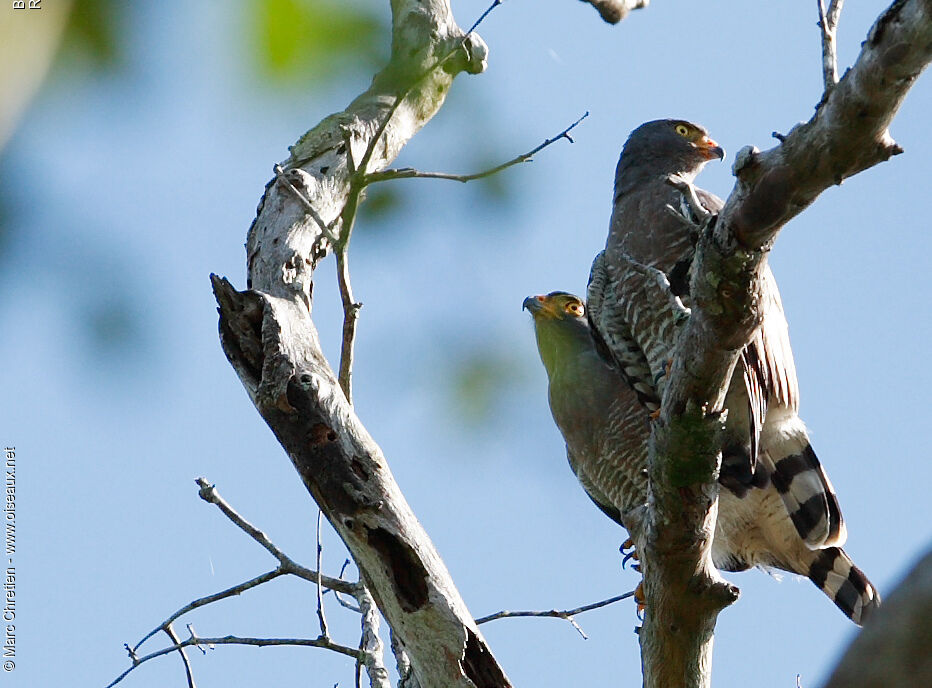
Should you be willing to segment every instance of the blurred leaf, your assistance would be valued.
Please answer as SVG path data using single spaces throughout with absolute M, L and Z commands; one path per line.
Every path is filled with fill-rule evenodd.
M 400 210 L 406 200 L 404 192 L 400 185 L 389 183 L 371 186 L 367 191 L 367 196 L 364 203 L 359 206 L 360 217 L 366 221 L 360 227 L 379 230 L 390 226 L 384 222 L 393 214 Z
M 468 353 L 461 361 L 451 376 L 454 407 L 458 419 L 465 425 L 479 425 L 488 422 L 497 414 L 498 408 L 508 389 L 514 386 L 520 379 L 521 366 L 504 353 L 488 350 Z
M 91 349 L 98 356 L 110 357 L 114 354 L 124 355 L 129 353 L 139 341 L 141 337 L 139 315 L 126 300 L 118 297 L 102 295 L 105 298 L 97 298 L 84 304 L 83 320 Z
M 120 15 L 122 4 L 112 0 L 74 0 L 65 36 L 65 44 L 68 49 L 77 51 L 90 62 L 91 66 L 99 69 L 117 67 L 122 60 L 121 45 L 117 38 L 119 33 Z
M 277 78 L 291 78 L 306 76 L 320 80 L 338 76 L 338 72 L 348 66 L 375 65 L 382 54 L 377 46 L 388 43 L 388 32 L 371 9 L 335 0 L 250 0 L 259 53 L 260 66 L 270 75 Z

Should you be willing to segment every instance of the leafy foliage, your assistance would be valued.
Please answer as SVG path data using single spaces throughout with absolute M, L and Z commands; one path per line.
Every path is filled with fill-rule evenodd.
M 309 77 L 316 80 L 324 80 L 337 76 L 347 65 L 371 67 L 388 52 L 379 49 L 387 30 L 372 9 L 334 0 L 248 0 L 252 17 L 251 25 L 255 27 L 259 64 L 268 75 L 280 79 Z

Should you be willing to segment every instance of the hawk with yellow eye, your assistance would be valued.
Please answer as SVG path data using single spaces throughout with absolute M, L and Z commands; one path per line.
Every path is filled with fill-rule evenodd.
M 688 305 L 690 277 L 701 215 L 715 215 L 723 206 L 721 199 L 691 185 L 707 161 L 724 158 L 724 152 L 701 126 L 681 120 L 659 120 L 645 123 L 632 132 L 625 144 L 616 169 L 612 218 L 605 250 L 593 264 L 588 296 L 592 326 L 635 389 L 660 386 L 676 338 L 675 320 L 646 293 L 643 273 L 629 269 L 634 264 L 663 273 L 673 294 Z M 798 414 L 798 383 L 779 291 L 768 266 L 763 273 L 762 323 L 749 345 L 743 350 L 731 381 L 726 400 L 728 416 L 722 462 L 723 483 L 737 493 L 771 482 L 777 487 L 800 537 L 812 548 L 844 544 L 846 532 L 835 492 L 811 447 L 805 426 Z M 630 351 L 635 348 L 647 361 L 647 370 L 629 364 Z M 653 411 L 659 406 L 660 391 L 650 398 L 642 393 L 642 401 Z M 671 178 L 679 181 L 679 189 L 670 184 Z M 669 207 L 682 209 L 679 214 L 669 212 Z
M 621 525 L 647 502 L 647 460 L 649 433 L 649 412 L 618 368 L 598 352 L 582 300 L 570 293 L 558 292 L 525 298 L 524 307 L 532 314 L 540 356 L 549 377 L 549 401 L 553 417 L 565 440 L 570 467 L 587 494 L 605 514 Z M 772 567 L 808 577 L 852 620 L 859 624 L 880 600 L 873 586 L 842 549 L 832 546 L 812 550 L 799 535 L 775 482 L 738 492 L 722 488 L 712 548 L 713 563 L 722 570 L 739 571 L 754 566 Z

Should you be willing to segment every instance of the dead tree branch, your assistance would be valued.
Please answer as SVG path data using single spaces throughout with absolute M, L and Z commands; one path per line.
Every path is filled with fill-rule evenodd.
M 403 497 L 382 454 L 348 404 L 348 376 L 339 381 L 324 358 L 310 313 L 314 269 L 331 250 L 346 249 L 365 176 L 386 168 L 410 138 L 437 112 L 458 72 L 481 73 L 488 49 L 473 32 L 463 32 L 455 23 L 447 0 L 392 0 L 393 35 L 391 59 L 366 90 L 343 111 L 325 119 L 293 145 L 286 167 L 289 186 L 270 182 L 247 237 L 248 292 L 237 292 L 227 280 L 211 277 L 220 309 L 220 330 L 223 349 L 258 410 L 286 450 L 305 485 L 352 554 L 362 578 L 388 623 L 403 642 L 420 685 L 469 688 L 511 685 L 488 648 L 435 549 Z M 323 229 L 327 227 L 338 242 L 333 246 Z M 308 214 L 307 204 L 315 209 L 316 218 Z
M 819 13 L 819 25 L 821 34 L 823 79 L 826 94 L 834 87 L 838 80 L 837 63 L 837 28 L 844 0 L 831 0 L 826 11 L 824 0 L 817 0 Z
M 193 672 L 185 647 L 179 647 L 178 651 L 181 657 L 185 671 L 187 683 L 189 688 L 197 688 L 193 676 Z M 165 632 L 169 637 L 173 644 L 179 645 L 180 640 L 170 623 L 165 626 Z
M 199 487 L 199 496 L 206 501 L 214 504 L 235 524 L 261 545 L 278 560 L 280 565 L 279 569 L 284 573 L 295 575 L 311 582 L 318 583 L 331 590 L 355 596 L 358 591 L 358 584 L 327 576 L 298 564 L 275 545 L 266 534 L 251 524 L 244 518 L 224 500 L 214 486 L 203 477 L 196 480 Z M 243 584 L 253 588 L 250 581 Z M 273 571 L 263 575 L 272 577 Z M 262 576 L 251 580 L 258 581 Z
M 411 168 L 390 169 L 368 175 L 366 179 L 369 184 L 388 180 L 412 178 L 428 178 L 450 180 L 464 183 L 494 175 L 510 167 L 533 160 L 533 156 L 545 148 L 562 139 L 567 139 L 570 143 L 574 142 L 569 133 L 573 129 L 589 115 L 588 111 L 557 135 L 548 139 L 533 149 L 497 166 L 481 172 L 464 175 L 459 175 L 447 173 L 424 172 Z
M 778 146 L 762 153 L 748 148 L 738 154 L 734 169 L 737 181 L 719 217 L 699 238 L 691 288 L 693 311 L 677 343 L 658 422 L 654 426 L 649 464 L 650 492 L 641 558 L 644 563 L 647 614 L 640 634 L 645 687 L 683 686 L 694 688 L 709 686 L 712 639 L 717 613 L 734 599 L 737 591 L 719 578 L 710 561 L 709 548 L 717 508 L 720 414 L 737 355 L 750 340 L 761 319 L 761 270 L 778 231 L 827 188 L 902 151 L 887 131 L 908 90 L 932 58 L 932 0 L 897 0 L 874 22 L 855 64 L 826 96 L 811 120 L 794 128 Z
M 260 647 L 277 646 L 299 646 L 323 648 L 355 659 L 360 655 L 360 650 L 335 643 L 326 638 L 307 639 L 303 638 L 262 638 L 229 636 L 209 638 L 202 638 L 193 635 L 188 639 L 165 648 L 160 649 L 142 657 L 133 657 L 133 664 L 104 688 L 111 688 L 119 683 L 135 669 L 145 663 L 158 657 L 190 647 L 196 647 L 220 645 L 248 645 Z
M 576 615 L 600 608 L 634 596 L 634 591 L 568 610 L 530 611 L 512 611 L 504 610 L 475 620 L 477 624 L 481 624 L 500 619 L 506 618 L 529 617 L 558 618 L 568 621 L 584 639 L 588 639 L 588 637 L 574 619 Z
M 326 621 L 323 615 L 322 590 L 332 591 L 343 606 L 363 614 L 363 640 L 357 653 L 358 661 L 364 663 L 369 670 L 371 685 L 380 688 L 388 688 L 387 672 L 383 672 L 386 679 L 381 682 L 379 667 L 383 667 L 382 646 L 378 636 L 378 615 L 373 606 L 369 593 L 361 582 L 354 583 L 322 575 L 321 570 L 319 522 L 318 527 L 317 570 L 313 571 L 297 564 L 270 541 L 267 535 L 247 521 L 221 497 L 214 487 L 202 477 L 196 481 L 199 486 L 199 494 L 204 500 L 217 505 L 230 520 L 262 545 L 280 561 L 277 568 L 219 592 L 196 599 L 180 608 L 131 647 L 127 643 L 125 647 L 133 664 L 131 670 L 143 662 L 167 653 L 163 651 L 152 653 L 141 660 L 138 655 L 139 648 L 148 640 L 161 631 L 165 632 L 176 646 L 167 652 L 177 649 L 182 658 L 189 687 L 194 688 L 193 672 L 184 648 L 196 643 L 181 643 L 174 630 L 173 623 L 182 616 L 196 609 L 237 595 L 284 575 L 294 575 L 317 584 L 318 593 L 318 614 L 322 631 L 318 640 L 330 642 Z M 352 595 L 360 605 L 357 609 L 339 598 L 340 593 Z M 114 685 L 128 674 L 128 670 L 109 685 Z M 348 560 L 341 570 L 341 577 L 345 570 Z M 370 656 L 374 652 L 379 652 L 378 656 Z M 188 625 L 194 639 L 195 634 Z

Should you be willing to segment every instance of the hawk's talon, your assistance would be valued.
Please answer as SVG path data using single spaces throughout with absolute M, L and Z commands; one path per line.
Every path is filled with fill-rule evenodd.
M 646 608 L 646 599 L 643 587 L 643 581 L 636 586 L 633 596 L 636 604 L 636 614 L 639 620 L 644 621 L 644 612 Z

